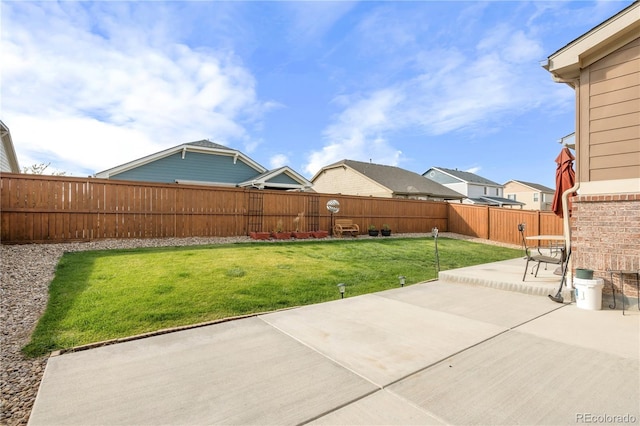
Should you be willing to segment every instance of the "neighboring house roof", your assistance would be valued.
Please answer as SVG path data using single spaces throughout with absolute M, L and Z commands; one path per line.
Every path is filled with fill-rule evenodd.
M 241 152 L 237 150 L 206 140 L 201 140 L 178 145 L 95 174 L 96 178 L 107 178 L 139 180 L 162 182 L 174 182 L 187 184 L 245 186 L 251 186 L 259 188 L 272 188 L 297 190 L 310 188 L 313 184 L 287 166 L 274 170 L 268 170 Z M 190 163 L 182 164 L 181 160 L 190 159 Z
M 637 38 L 640 30 L 640 2 L 636 1 L 618 13 L 569 43 L 549 56 L 543 67 L 551 73 L 556 81 L 573 84 L 569 80 L 579 78 L 580 70 L 590 65 L 633 40 Z
M 434 198 L 451 199 L 463 199 L 463 195 L 440 184 L 429 180 L 416 173 L 397 167 L 344 159 L 340 161 L 324 167 L 311 179 L 312 183 L 325 170 L 333 168 L 345 166 L 383 186 L 393 192 L 394 195 L 409 196 L 417 196 L 422 195 Z
M 3 121 L 0 120 L 0 134 L 2 142 L 1 157 L 1 166 L 0 171 L 4 172 L 21 173 L 20 168 L 12 140 L 10 131 Z
M 442 167 L 432 167 L 423 174 L 423 176 L 428 178 L 430 171 L 435 170 L 439 171 L 452 177 L 456 179 L 461 182 L 468 183 L 472 183 L 484 185 L 502 186 L 497 183 L 470 172 L 461 171 L 456 169 L 450 169 Z
M 506 198 L 490 196 L 482 196 L 475 198 L 468 198 L 467 200 L 471 201 L 474 204 L 486 205 L 493 206 L 497 206 L 501 207 L 505 205 L 514 205 L 523 206 L 526 204 L 524 203 L 512 200 Z
M 267 171 L 248 180 L 237 184 L 241 187 L 272 188 L 290 189 L 310 190 L 312 183 L 292 169 L 286 166 L 276 169 Z
M 533 190 L 541 192 L 553 193 L 556 191 L 553 189 L 539 184 L 517 180 L 511 180 L 507 182 L 506 181 L 505 186 L 511 182 L 518 183 L 522 185 L 526 186 L 532 189 Z
M 205 140 L 181 144 L 167 149 L 100 172 L 96 173 L 94 177 L 104 178 L 108 178 L 167 157 L 177 153 L 182 153 L 183 159 L 187 152 L 198 152 L 208 154 L 215 154 L 234 158 L 234 162 L 240 159 L 245 163 L 260 173 L 264 172 L 268 170 L 239 151 Z

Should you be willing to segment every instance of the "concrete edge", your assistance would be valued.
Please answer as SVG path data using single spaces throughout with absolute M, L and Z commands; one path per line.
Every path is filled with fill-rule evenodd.
M 444 271 L 439 273 L 439 279 L 442 281 L 455 283 L 470 284 L 493 288 L 503 290 L 523 293 L 531 295 L 546 296 L 550 292 L 548 284 L 540 284 L 530 281 L 524 281 L 520 283 L 507 282 L 495 280 L 488 280 L 483 278 L 467 277 L 448 273 L 448 271 Z
M 200 323 L 174 327 L 154 331 L 126 337 L 107 340 L 53 351 L 49 355 L 50 358 L 68 353 L 72 353 L 111 345 L 133 341 L 156 336 L 193 329 L 219 324 L 253 317 L 295 309 L 301 306 L 294 306 L 271 311 L 267 311 L 243 315 L 223 318 Z

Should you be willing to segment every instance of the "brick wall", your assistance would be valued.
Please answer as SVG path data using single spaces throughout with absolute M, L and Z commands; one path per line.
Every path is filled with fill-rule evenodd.
M 618 270 L 629 270 L 636 271 L 640 270 L 640 193 L 632 194 L 598 195 L 581 195 L 573 198 L 572 226 L 572 253 L 573 267 L 590 269 L 594 270 L 594 277 L 604 278 L 605 283 L 604 294 L 611 294 L 611 279 L 607 269 Z M 624 294 L 630 297 L 637 297 L 636 279 L 634 275 L 624 275 Z M 618 275 L 614 275 L 614 285 L 618 295 L 621 288 L 621 281 Z

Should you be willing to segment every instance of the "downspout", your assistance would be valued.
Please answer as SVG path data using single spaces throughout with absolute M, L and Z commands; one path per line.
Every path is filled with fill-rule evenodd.
M 580 183 L 578 173 L 579 167 L 576 166 L 575 177 L 576 175 L 575 183 L 573 187 L 563 192 L 562 196 L 563 218 L 563 234 L 564 236 L 567 256 L 572 249 L 571 244 L 571 236 L 570 217 L 568 213 L 568 196 L 578 190 L 580 186 Z M 564 282 L 567 289 L 573 289 L 573 277 L 572 273 L 573 269 L 573 257 L 570 257 L 567 267 L 567 280 Z M 577 162 L 577 151 L 576 153 L 576 164 Z
M 571 235 L 570 220 L 569 216 L 566 212 L 568 212 L 568 198 L 569 194 L 575 192 L 579 189 L 580 185 L 578 178 L 578 173 L 576 170 L 576 182 L 573 187 L 563 192 L 562 197 L 562 205 L 564 214 L 563 217 L 563 232 L 565 240 L 565 246 L 569 251 L 571 248 Z
M 578 154 L 578 149 L 580 133 L 580 97 L 579 78 L 573 79 L 561 79 L 554 75 L 554 79 L 558 82 L 565 83 L 574 88 L 576 96 L 576 108 L 575 151 L 575 182 L 573 187 L 566 190 L 562 193 L 563 221 L 563 232 L 567 254 L 571 249 L 571 237 L 570 216 L 568 213 L 568 196 L 578 190 L 580 186 Z M 568 288 L 572 288 L 573 280 L 568 278 L 565 284 Z M 569 274 L 571 278 L 573 267 L 569 268 Z M 570 266 L 572 266 L 572 258 L 570 259 Z

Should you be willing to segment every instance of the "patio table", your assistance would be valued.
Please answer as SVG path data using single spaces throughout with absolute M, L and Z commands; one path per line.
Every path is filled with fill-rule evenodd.
M 550 254 L 553 255 L 560 253 L 564 250 L 564 245 L 565 237 L 562 235 L 537 235 L 533 236 L 529 236 L 525 238 L 528 240 L 537 241 L 550 241 L 549 246 Z M 538 251 L 540 254 L 540 247 L 538 244 Z M 562 242 L 561 244 L 557 242 Z

